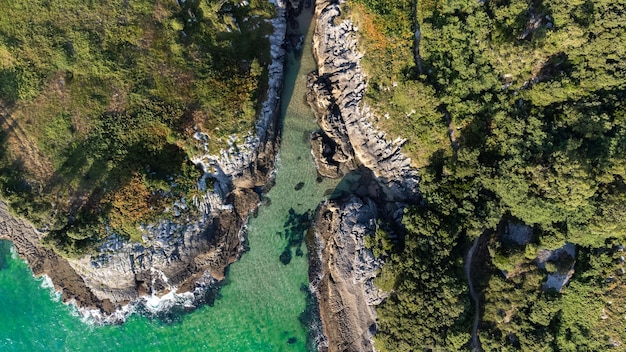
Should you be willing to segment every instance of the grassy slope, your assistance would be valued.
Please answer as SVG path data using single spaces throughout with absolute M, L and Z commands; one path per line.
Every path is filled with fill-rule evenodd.
M 69 254 L 82 252 L 107 235 L 106 224 L 116 233 L 141 239 L 137 225 L 163 215 L 169 200 L 197 192 L 195 180 L 199 175 L 187 157 L 202 151 L 193 138 L 196 129 L 210 134 L 209 151 L 214 152 L 225 146 L 230 134 L 245 134 L 254 129 L 255 114 L 267 80 L 266 68 L 270 59 L 267 35 L 272 29 L 265 19 L 272 17 L 276 11 L 268 1 L 252 1 L 250 6 L 239 7 L 238 2 L 205 0 L 187 1 L 180 7 L 175 1 L 0 1 L 0 114 L 1 120 L 0 191 L 14 210 L 32 220 L 38 227 L 50 229 L 49 242 Z

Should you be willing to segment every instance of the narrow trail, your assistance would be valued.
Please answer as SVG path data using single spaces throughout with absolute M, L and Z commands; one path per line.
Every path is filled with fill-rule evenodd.
M 471 335 L 472 335 L 471 342 L 471 349 L 476 352 L 481 351 L 480 342 L 478 335 L 478 328 L 480 321 L 480 300 L 476 292 L 472 278 L 471 273 L 472 263 L 473 263 L 475 251 L 479 244 L 480 240 L 483 236 L 482 235 L 475 239 L 472 245 L 467 254 L 464 268 L 468 283 L 470 296 L 475 309 L 475 315 Z
M 36 176 L 38 180 L 46 180 L 51 178 L 54 172 L 54 168 L 49 160 L 39 149 L 29 136 L 29 134 L 24 128 L 20 121 L 13 116 L 9 108 L 3 107 L 0 110 L 0 128 L 7 133 L 6 142 L 7 149 L 3 151 L 5 153 L 9 152 L 17 155 L 17 159 L 21 161 L 29 172 Z

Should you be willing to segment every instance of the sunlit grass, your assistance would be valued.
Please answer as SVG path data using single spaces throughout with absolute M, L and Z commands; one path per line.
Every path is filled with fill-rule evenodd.
M 274 7 L 268 1 L 254 1 L 247 7 L 236 2 L 186 1 L 180 6 L 174 1 L 80 1 L 76 0 L 16 2 L 0 0 L 0 103 L 6 112 L 2 118 L 4 152 L 0 156 L 2 194 L 17 212 L 33 220 L 38 227 L 51 229 L 52 242 L 66 252 L 79 252 L 105 234 L 104 227 L 108 223 L 115 232 L 138 239 L 138 224 L 162 215 L 167 203 L 162 199 L 174 199 L 197 191 L 195 181 L 199 174 L 189 160 L 198 150 L 192 135 L 197 129 L 209 134 L 209 150 L 214 152 L 226 146 L 228 137 L 253 132 L 257 109 L 267 82 L 267 66 L 270 61 L 268 35 L 273 30 L 267 20 L 276 14 Z M 144 211 L 114 217 L 132 204 L 145 204 Z M 135 191 L 145 186 L 145 192 L 131 192 L 126 188 L 133 184 Z

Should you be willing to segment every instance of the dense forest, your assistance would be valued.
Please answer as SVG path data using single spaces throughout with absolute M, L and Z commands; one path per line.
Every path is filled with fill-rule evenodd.
M 166 210 L 174 200 L 192 196 L 198 192 L 197 178 L 201 175 L 189 158 L 198 153 L 215 153 L 233 142 L 232 137 L 253 132 L 256 113 L 267 85 L 267 66 L 270 61 L 268 34 L 274 30 L 268 20 L 276 15 L 276 8 L 268 1 L 254 0 L 248 2 L 207 0 L 167 1 L 57 1 L 35 0 L 31 1 L 0 1 L 0 124 L 0 194 L 14 210 L 48 233 L 46 242 L 67 255 L 84 253 L 112 232 L 141 241 L 139 226 L 153 219 L 174 216 Z M 193 136 L 197 132 L 205 133 L 209 138 L 201 143 Z
M 360 29 L 364 66 L 370 79 L 366 101 L 377 112 L 379 128 L 409 140 L 404 148 L 421 174 L 422 205 L 409 208 L 404 217 L 406 233 L 397 241 L 379 232 L 374 249 L 388 261 L 377 278 L 378 286 L 391 292 L 390 298 L 377 308 L 380 323 L 375 345 L 380 351 L 451 350 L 469 349 L 474 312 L 463 267 L 464 256 L 473 240 L 482 236 L 473 271 L 481 302 L 479 336 L 483 350 L 571 351 L 617 349 L 626 342 L 623 248 L 626 220 L 626 169 L 626 2 L 601 0 L 555 1 L 496 0 L 478 1 L 352 0 L 344 8 L 343 17 L 352 19 Z M 550 281 L 560 277 L 570 281 L 563 288 Z M 521 229 L 526 239 L 514 238 Z

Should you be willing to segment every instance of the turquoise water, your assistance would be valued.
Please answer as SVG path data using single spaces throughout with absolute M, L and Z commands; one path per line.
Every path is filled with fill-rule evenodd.
M 302 60 L 298 61 L 291 56 L 286 74 L 283 104 L 284 121 L 283 134 L 275 185 L 267 195 L 265 203 L 258 211 L 258 216 L 249 221 L 249 252 L 230 267 L 227 285 L 220 290 L 221 297 L 212 307 L 205 306 L 189 314 L 184 314 L 174 323 L 164 323 L 134 314 L 124 325 L 97 327 L 82 323 L 71 307 L 64 305 L 49 288 L 42 288 L 42 280 L 33 278 L 26 264 L 12 253 L 10 242 L 0 241 L 0 351 L 305 351 L 307 328 L 298 320 L 306 307 L 306 294 L 304 288 L 308 282 L 306 248 L 301 241 L 313 210 L 335 184 L 327 179 L 319 184 L 311 158 L 307 134 L 317 128 L 313 116 L 304 101 L 307 73 L 314 69 L 314 62 L 310 54 L 310 34 L 309 30 Z M 301 28 L 307 28 L 310 17 L 301 23 Z

